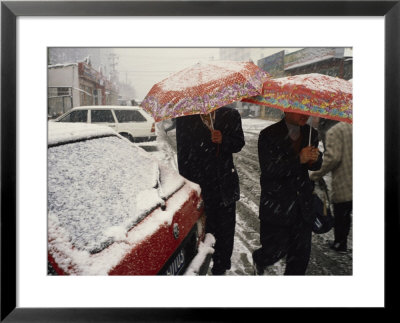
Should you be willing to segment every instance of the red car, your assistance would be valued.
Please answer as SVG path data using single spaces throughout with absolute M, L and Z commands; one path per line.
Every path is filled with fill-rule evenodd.
M 205 219 L 199 186 L 183 178 L 174 170 L 151 156 L 146 152 L 107 127 L 83 124 L 73 124 L 49 122 L 48 135 L 48 274 L 69 275 L 162 275 L 203 274 L 207 272 L 215 240 L 213 236 L 204 232 Z

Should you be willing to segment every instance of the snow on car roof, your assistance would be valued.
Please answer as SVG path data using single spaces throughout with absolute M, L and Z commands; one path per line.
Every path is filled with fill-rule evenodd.
M 171 222 L 174 214 L 188 198 L 188 190 L 195 189 L 200 193 L 198 185 L 187 182 L 175 171 L 163 165 L 142 149 L 134 145 L 127 140 L 118 136 L 96 138 L 100 134 L 108 133 L 106 129 L 84 124 L 75 124 L 49 123 L 49 138 L 60 138 L 52 142 L 64 142 L 65 138 L 95 138 L 91 140 L 75 141 L 50 147 L 48 151 L 48 231 L 49 251 L 63 270 L 77 274 L 106 274 L 111 267 L 117 264 L 130 248 L 155 232 L 162 225 Z M 144 217 L 164 202 L 163 199 L 168 199 L 166 211 L 156 210 L 149 219 Z M 141 220 L 141 225 L 135 225 Z
M 92 253 L 103 249 L 112 242 L 106 230 L 112 227 L 121 227 L 126 233 L 144 214 L 162 203 L 157 188 L 159 173 L 158 165 L 155 161 L 140 153 L 138 148 L 118 137 L 107 137 L 92 140 L 73 142 L 69 144 L 49 148 L 48 155 L 48 189 L 49 219 L 53 215 L 57 217 L 57 222 L 66 229 L 75 246 L 79 249 L 88 251 Z
M 93 138 L 114 135 L 118 134 L 111 128 L 106 126 L 102 126 L 94 124 L 80 123 L 72 123 L 52 122 L 48 122 L 48 145 L 50 146 L 69 142 L 88 139 Z

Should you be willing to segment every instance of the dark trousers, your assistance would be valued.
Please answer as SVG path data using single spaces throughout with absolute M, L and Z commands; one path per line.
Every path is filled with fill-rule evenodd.
M 231 268 L 231 258 L 233 250 L 235 228 L 236 206 L 235 202 L 227 206 L 225 206 L 218 202 L 205 202 L 206 224 L 206 232 L 214 235 L 216 242 L 214 247 L 215 251 L 213 255 L 213 271 L 217 272 L 227 270 Z
M 285 275 L 305 275 L 310 257 L 311 249 L 311 226 L 302 220 L 299 219 L 296 224 L 286 227 L 274 225 L 261 219 L 260 220 L 260 236 L 261 248 L 253 252 L 253 259 L 256 264 L 264 268 L 271 265 L 286 256 L 286 262 Z
M 334 219 L 334 231 L 335 243 L 339 243 L 343 246 L 347 248 L 347 240 L 351 225 L 352 201 L 347 202 L 339 203 L 333 203 Z

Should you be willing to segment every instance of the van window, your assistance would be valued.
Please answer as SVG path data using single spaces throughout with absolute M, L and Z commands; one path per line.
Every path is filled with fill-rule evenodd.
M 119 123 L 130 122 L 145 122 L 147 121 L 145 117 L 137 110 L 114 110 L 117 119 Z
M 111 110 L 91 110 L 91 122 L 94 123 L 113 123 L 115 122 L 113 117 L 112 114 Z
M 88 110 L 75 110 L 77 111 L 73 111 L 67 115 L 63 118 L 58 121 L 60 122 L 87 122 L 87 114 Z

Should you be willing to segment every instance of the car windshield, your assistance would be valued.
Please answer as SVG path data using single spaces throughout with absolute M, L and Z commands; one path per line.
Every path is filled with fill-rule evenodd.
M 106 137 L 81 141 L 50 147 L 48 151 L 48 202 L 49 230 L 63 230 L 76 248 L 93 253 L 101 251 L 120 237 L 125 235 L 132 227 L 163 202 L 163 200 L 182 187 L 184 180 L 164 167 L 142 150 L 117 136 Z

